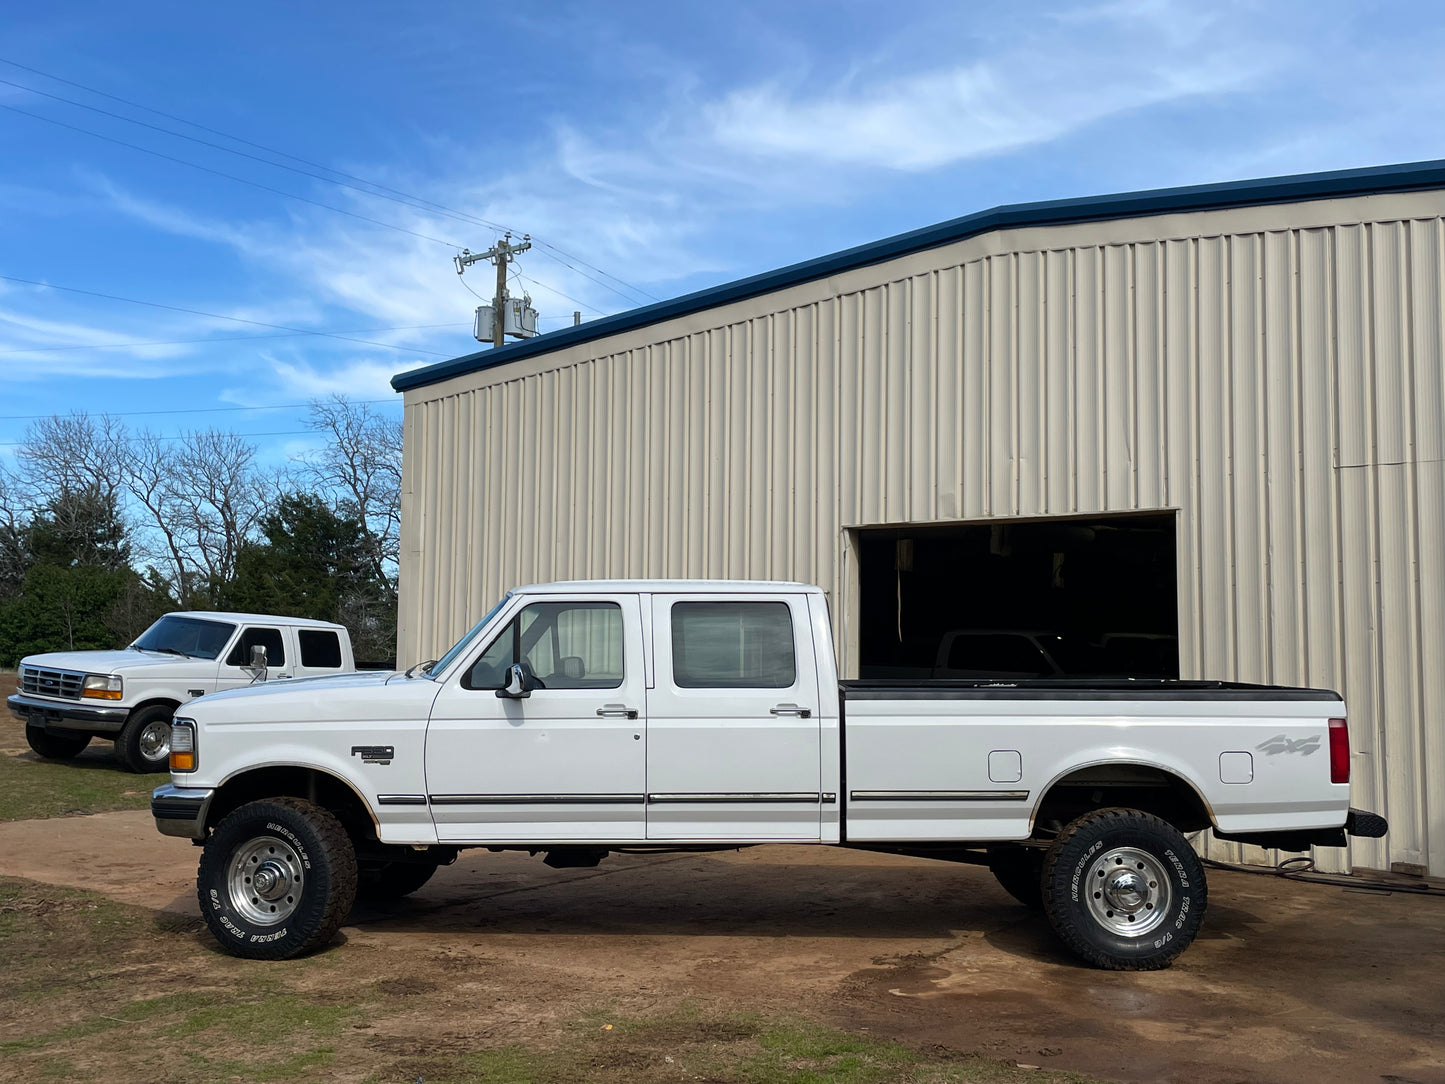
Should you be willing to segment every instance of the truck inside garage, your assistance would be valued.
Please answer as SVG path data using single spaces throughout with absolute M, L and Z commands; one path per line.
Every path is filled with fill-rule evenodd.
M 881 678 L 1179 677 L 1175 513 L 979 521 L 944 525 L 861 528 L 854 532 L 860 567 L 860 677 Z

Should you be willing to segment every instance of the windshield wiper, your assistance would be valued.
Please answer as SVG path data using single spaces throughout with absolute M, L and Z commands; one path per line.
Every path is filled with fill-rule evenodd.
M 168 645 L 163 647 L 149 648 L 138 648 L 138 650 L 146 650 L 151 652 L 169 654 L 188 658 L 192 657 L 187 653 Z
M 408 678 L 412 678 L 417 671 L 419 671 L 424 674 L 428 673 L 430 669 L 438 660 L 433 659 L 417 663 L 407 670 L 404 675 Z

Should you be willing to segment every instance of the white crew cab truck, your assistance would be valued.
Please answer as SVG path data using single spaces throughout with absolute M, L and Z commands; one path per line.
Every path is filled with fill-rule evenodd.
M 193 702 L 176 716 L 171 748 L 172 782 L 155 790 L 151 807 L 159 830 L 203 844 L 197 883 L 201 911 L 225 951 L 244 957 L 287 959 L 331 939 L 358 895 L 403 896 L 467 846 L 543 852 L 552 866 L 594 866 L 611 851 L 712 849 L 775 842 L 825 844 L 986 864 L 1017 899 L 1043 909 L 1064 943 L 1092 964 L 1117 970 L 1165 967 L 1196 936 L 1206 903 L 1205 872 L 1183 834 L 1210 827 L 1230 838 L 1298 849 L 1386 831 L 1382 818 L 1349 808 L 1349 752 L 1342 700 L 1326 691 L 1184 681 L 837 681 L 826 600 L 816 587 L 786 583 L 699 581 L 560 582 L 514 589 L 440 660 L 407 671 L 236 691 Z
M 6 700 L 11 712 L 25 723 L 28 745 L 43 758 L 73 759 L 97 736 L 115 741 L 118 758 L 131 772 L 165 771 L 168 766 L 172 715 L 178 707 L 196 698 L 260 681 L 330 675 L 355 671 L 349 634 L 342 625 L 301 618 L 210 611 L 167 613 L 124 650 L 59 652 L 26 657 L 20 662 L 16 692 Z

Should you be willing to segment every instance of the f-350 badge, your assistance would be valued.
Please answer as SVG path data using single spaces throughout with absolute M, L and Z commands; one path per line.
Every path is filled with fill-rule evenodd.
M 365 763 L 372 763 L 384 765 L 389 765 L 394 757 L 394 746 L 386 745 L 375 745 L 371 746 L 355 746 L 351 748 L 351 756 L 359 755 Z

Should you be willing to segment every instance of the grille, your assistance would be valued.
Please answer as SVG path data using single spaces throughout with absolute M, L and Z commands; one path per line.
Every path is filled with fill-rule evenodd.
M 80 700 L 84 675 L 78 672 L 25 666 L 21 670 L 21 688 L 23 693 Z

